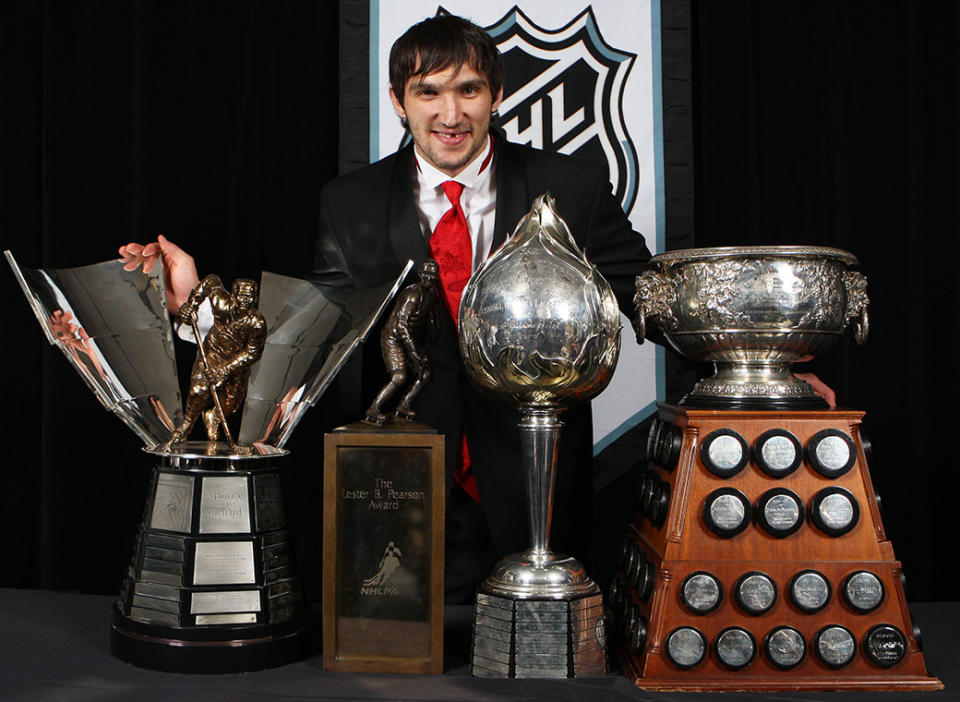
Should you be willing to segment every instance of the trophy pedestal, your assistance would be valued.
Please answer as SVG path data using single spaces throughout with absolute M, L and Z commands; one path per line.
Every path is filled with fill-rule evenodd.
M 640 688 L 655 690 L 751 691 L 810 690 L 936 690 L 944 685 L 929 675 L 904 595 L 901 567 L 885 534 L 859 431 L 862 411 L 726 411 L 661 406 L 648 449 L 650 468 L 642 474 L 639 489 L 640 508 L 624 540 L 620 572 L 611 585 L 608 602 L 620 636 L 619 657 L 624 671 Z
M 471 674 L 478 677 L 521 678 L 560 678 L 604 675 L 606 671 L 606 651 L 602 596 L 596 586 L 586 594 L 569 599 L 519 599 L 489 593 L 485 583 L 478 594 L 474 620 L 471 653 Z
M 138 529 L 134 553 L 115 606 L 111 636 L 111 651 L 119 658 L 140 667 L 185 673 L 220 673 L 250 671 L 282 665 L 306 657 L 310 642 L 300 578 L 295 571 L 283 514 L 279 472 L 273 460 L 286 452 L 259 446 L 254 456 L 231 455 L 225 445 L 189 442 L 168 452 L 152 452 L 158 457 L 142 522 Z

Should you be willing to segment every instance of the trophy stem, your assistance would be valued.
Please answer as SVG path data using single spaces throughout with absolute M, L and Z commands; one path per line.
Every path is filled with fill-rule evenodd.
M 553 500 L 557 460 L 557 449 L 562 422 L 558 419 L 559 410 L 552 408 L 523 409 L 519 426 L 521 433 L 521 454 L 527 470 L 526 485 L 529 525 L 532 544 L 528 554 L 533 562 L 545 562 L 550 555 L 549 542 L 552 520 Z

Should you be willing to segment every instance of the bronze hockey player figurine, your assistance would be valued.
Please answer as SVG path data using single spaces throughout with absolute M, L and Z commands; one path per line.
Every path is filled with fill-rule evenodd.
M 258 286 L 253 280 L 237 279 L 228 293 L 217 275 L 208 275 L 198 284 L 180 310 L 181 322 L 192 327 L 198 343 L 198 352 L 191 374 L 189 392 L 183 420 L 171 435 L 170 446 L 186 439 L 196 421 L 202 414 L 209 441 L 216 442 L 221 428 L 232 449 L 237 449 L 227 424 L 227 418 L 242 406 L 252 365 L 262 354 L 267 332 L 265 320 L 256 307 L 258 300 Z M 197 311 L 204 298 L 210 301 L 215 321 L 213 326 L 202 342 L 197 326 Z
M 428 333 L 437 333 L 439 321 L 437 316 L 438 298 L 438 263 L 428 258 L 418 268 L 419 282 L 407 286 L 400 291 L 392 311 L 381 333 L 381 347 L 385 366 L 390 376 L 388 383 L 382 388 L 367 411 L 364 422 L 381 426 L 387 421 L 383 408 L 390 398 L 406 385 L 411 374 L 415 379 L 395 409 L 392 418 L 402 421 L 412 421 L 415 415 L 412 406 L 413 400 L 430 380 L 431 370 L 425 351 Z

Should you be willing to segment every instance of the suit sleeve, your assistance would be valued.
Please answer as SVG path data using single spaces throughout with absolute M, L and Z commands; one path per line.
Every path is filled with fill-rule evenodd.
M 635 232 L 620 205 L 613 197 L 611 184 L 603 177 L 597 177 L 594 185 L 588 227 L 588 234 L 585 253 L 612 287 L 621 310 L 631 319 L 635 314 L 633 300 L 636 291 L 635 278 L 646 268 L 651 256 L 642 234 Z
M 350 286 L 354 284 L 353 278 L 343 250 L 328 200 L 330 196 L 328 187 L 324 187 L 321 193 L 320 211 L 318 219 L 318 232 L 315 248 L 314 262 L 309 276 L 310 280 L 321 285 L 337 288 Z

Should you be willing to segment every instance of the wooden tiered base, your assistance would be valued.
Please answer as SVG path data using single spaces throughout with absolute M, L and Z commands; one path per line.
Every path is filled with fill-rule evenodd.
M 905 599 L 900 565 L 885 535 L 859 432 L 862 411 L 749 411 L 699 410 L 660 405 L 657 443 L 648 450 L 650 469 L 641 480 L 639 500 L 643 503 L 627 535 L 622 552 L 622 569 L 608 593 L 609 609 L 622 642 L 618 654 L 625 674 L 641 688 L 655 690 L 776 691 L 808 690 L 937 690 L 944 684 L 928 675 Z M 732 536 L 714 533 L 705 522 L 704 504 L 710 495 L 720 488 L 733 488 L 748 498 L 753 514 L 743 531 Z M 758 499 L 773 488 L 786 488 L 801 499 L 803 518 L 795 532 L 778 538 L 765 531 L 758 519 Z M 855 501 L 860 513 L 854 528 L 840 535 L 827 534 L 812 517 L 813 496 L 832 486 L 846 489 Z M 812 437 L 825 429 L 839 430 L 852 440 L 856 462 L 841 475 L 830 477 L 815 470 L 807 451 Z M 758 437 L 772 429 L 785 430 L 798 439 L 804 459 L 790 474 L 775 476 L 761 469 L 754 450 Z M 700 450 L 705 439 L 717 430 L 730 430 L 743 437 L 750 459 L 737 473 L 724 478 L 708 469 Z M 830 600 L 818 611 L 808 614 L 792 601 L 789 584 L 797 572 L 815 569 L 830 583 Z M 777 595 L 769 610 L 752 615 L 735 600 L 735 584 L 749 572 L 765 573 L 773 583 Z M 884 596 L 870 612 L 860 613 L 841 596 L 844 579 L 858 571 L 868 571 L 882 582 Z M 699 615 L 684 603 L 680 586 L 694 572 L 711 573 L 720 587 L 719 602 L 713 610 Z M 730 626 L 746 630 L 755 641 L 755 653 L 747 664 L 734 670 L 719 659 L 717 636 Z M 776 666 L 764 642 L 771 631 L 787 625 L 802 634 L 802 659 L 787 670 Z M 703 656 L 690 667 L 680 667 L 667 653 L 667 638 L 680 627 L 689 627 L 702 634 Z M 821 658 L 835 655 L 813 642 L 821 629 L 842 626 L 855 642 L 853 657 L 834 668 Z M 877 625 L 887 625 L 888 636 L 869 636 Z

